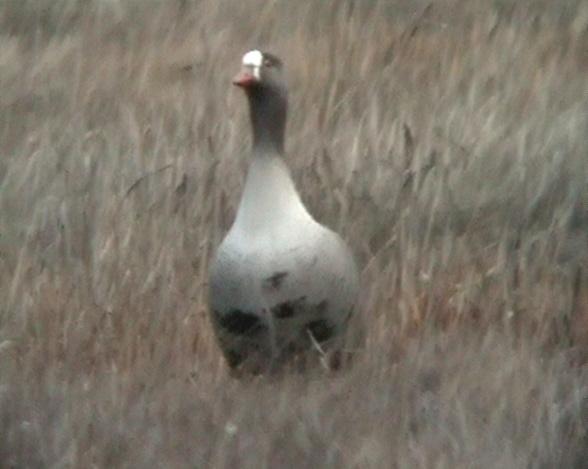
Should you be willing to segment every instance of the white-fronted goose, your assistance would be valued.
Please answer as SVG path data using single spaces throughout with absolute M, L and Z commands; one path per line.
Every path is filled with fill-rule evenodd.
M 287 108 L 287 91 L 282 75 L 282 62 L 274 55 L 254 50 L 243 55 L 242 69 L 232 82 L 244 90 L 248 99 L 253 133 L 252 160 L 234 223 L 218 250 L 210 270 L 210 310 L 215 332 L 224 355 L 231 369 L 247 363 L 255 369 L 265 369 L 281 364 L 295 352 L 314 347 L 332 351 L 338 342 L 354 309 L 358 292 L 358 270 L 350 251 L 339 235 L 314 220 L 301 201 L 287 167 L 282 158 Z

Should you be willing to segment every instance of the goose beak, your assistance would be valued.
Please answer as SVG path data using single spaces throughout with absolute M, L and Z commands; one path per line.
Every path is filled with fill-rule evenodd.
M 237 86 L 244 88 L 249 88 L 260 82 L 259 81 L 259 69 L 255 67 L 246 66 L 234 77 L 232 83 Z

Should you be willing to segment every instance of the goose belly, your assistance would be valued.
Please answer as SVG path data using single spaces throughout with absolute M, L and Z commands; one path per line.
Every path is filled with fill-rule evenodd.
M 210 303 L 213 322 L 222 347 L 235 353 L 247 354 L 251 349 L 266 355 L 279 354 L 283 351 L 308 346 L 314 341 L 327 345 L 344 331 L 348 319 L 353 309 L 357 292 L 357 273 L 349 252 L 337 235 L 325 229 L 311 237 L 307 236 L 298 240 L 290 236 L 286 243 L 275 238 L 264 242 L 234 243 L 230 235 L 221 246 L 211 272 L 210 293 Z

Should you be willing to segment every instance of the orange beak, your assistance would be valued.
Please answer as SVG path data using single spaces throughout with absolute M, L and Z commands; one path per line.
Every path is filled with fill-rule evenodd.
M 258 83 L 258 79 L 249 71 L 243 70 L 238 74 L 234 77 L 232 83 L 237 86 L 244 88 L 249 88 L 253 86 Z

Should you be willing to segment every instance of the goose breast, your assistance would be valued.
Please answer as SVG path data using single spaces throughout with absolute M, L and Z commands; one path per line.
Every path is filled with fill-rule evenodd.
M 348 248 L 337 234 L 318 223 L 313 223 L 312 229 L 308 228 L 296 238 L 291 236 L 291 231 L 285 230 L 283 237 L 276 235 L 251 239 L 242 236 L 236 231 L 230 233 L 220 247 L 210 276 L 211 299 L 215 328 L 227 355 L 237 361 L 255 350 L 269 356 L 280 356 L 283 351 L 307 347 L 310 333 L 315 340 L 327 348 L 330 341 L 340 336 L 352 312 L 358 288 L 358 280 L 353 258 Z

